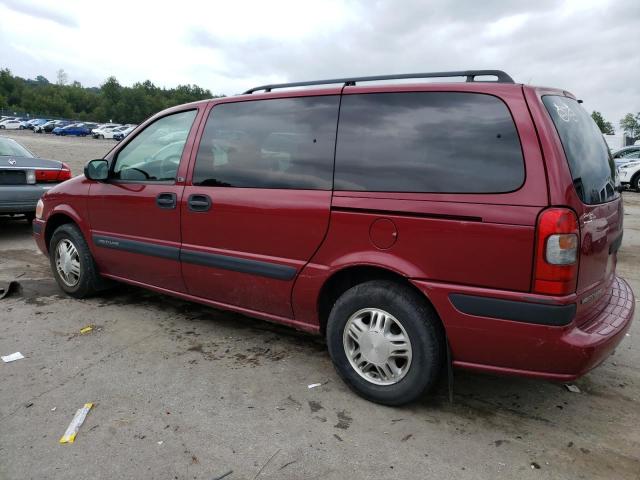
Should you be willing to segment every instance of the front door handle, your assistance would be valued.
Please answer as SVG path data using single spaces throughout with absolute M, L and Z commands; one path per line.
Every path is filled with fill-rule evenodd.
M 200 194 L 193 194 L 188 197 L 188 202 L 187 200 L 189 210 L 196 212 L 203 212 L 208 211 L 211 207 L 211 200 L 208 195 Z
M 177 204 L 177 194 L 170 192 L 164 192 L 157 195 L 156 199 L 156 203 L 159 208 L 166 209 L 175 209 Z

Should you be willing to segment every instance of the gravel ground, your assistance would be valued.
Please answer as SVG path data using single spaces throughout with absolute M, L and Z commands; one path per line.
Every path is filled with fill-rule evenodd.
M 118 143 L 114 140 L 108 139 L 99 140 L 88 137 L 65 137 L 48 134 L 36 134 L 29 130 L 1 130 L 0 135 L 14 139 L 38 156 L 44 158 L 67 162 L 71 169 L 74 176 L 82 173 L 86 162 L 93 159 L 102 158 Z
M 0 280 L 19 279 L 23 292 L 0 301 L 0 354 L 22 351 L 26 358 L 0 367 L 0 479 L 51 478 L 126 478 L 211 479 L 233 470 L 225 479 L 425 479 L 640 479 L 640 323 L 637 318 L 619 349 L 597 369 L 576 382 L 582 393 L 570 393 L 561 384 L 456 372 L 454 402 L 449 404 L 444 386 L 427 399 L 405 408 L 391 408 L 372 404 L 351 393 L 337 377 L 322 341 L 294 331 L 126 286 L 82 302 L 63 296 L 52 279 L 47 259 L 37 251 L 25 221 L 0 219 Z M 26 133 L 10 133 L 39 154 L 70 162 L 77 174 L 83 162 L 104 154 L 115 143 L 90 139 L 57 138 Z M 640 194 L 625 193 L 625 234 L 617 269 L 640 295 Z M 73 445 L 57 444 L 77 408 L 90 401 L 96 402 Z M 78 330 L 91 323 L 95 329 L 84 336 Z M 324 384 L 309 390 L 310 383 Z

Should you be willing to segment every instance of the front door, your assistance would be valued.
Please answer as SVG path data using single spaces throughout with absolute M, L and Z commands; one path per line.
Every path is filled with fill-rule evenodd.
M 338 113 L 339 95 L 219 103 L 212 108 L 203 132 L 192 174 L 182 198 L 182 269 L 187 289 L 190 294 L 224 304 L 281 317 L 292 318 L 291 293 L 296 276 L 321 244 L 329 224 L 335 138 Z
M 180 173 L 186 170 L 196 131 L 192 126 L 199 110 L 192 109 L 166 115 L 149 124 L 112 156 L 109 181 L 91 184 L 88 200 L 88 208 L 94 254 L 99 269 L 102 273 L 144 284 L 182 292 L 186 291 L 180 270 L 179 256 L 181 238 L 180 231 L 180 210 L 179 205 L 184 189 L 184 181 L 178 178 Z

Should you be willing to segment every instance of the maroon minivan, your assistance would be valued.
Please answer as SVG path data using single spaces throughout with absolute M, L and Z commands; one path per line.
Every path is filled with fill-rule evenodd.
M 324 335 L 337 371 L 350 387 L 369 400 L 391 405 L 409 403 L 431 388 L 445 366 L 563 381 L 573 380 L 601 363 L 621 341 L 632 320 L 635 303 L 629 284 L 615 275 L 616 255 L 622 239 L 623 210 L 614 164 L 599 129 L 574 96 L 563 90 L 517 84 L 501 70 L 379 76 L 271 85 L 251 89 L 243 95 L 198 102 L 167 109 L 144 122 L 104 158 L 88 162 L 84 174 L 50 190 L 41 200 L 33 226 L 38 247 L 49 256 L 56 282 L 69 295 L 81 298 L 99 291 L 111 279 Z M 383 80 L 466 77 L 466 82 L 400 84 Z

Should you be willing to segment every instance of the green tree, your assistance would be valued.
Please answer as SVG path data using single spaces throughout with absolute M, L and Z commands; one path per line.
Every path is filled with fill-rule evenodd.
M 612 124 L 604 119 L 601 113 L 597 111 L 593 111 L 591 115 L 593 119 L 599 128 L 602 133 L 608 135 L 613 135 L 615 132 Z
M 83 87 L 77 80 L 69 84 L 67 74 L 62 70 L 58 71 L 56 83 L 51 83 L 43 76 L 38 76 L 34 79 L 24 79 L 13 75 L 9 69 L 0 69 L 0 108 L 6 111 L 14 111 L 27 113 L 34 117 L 62 117 L 73 119 L 100 121 L 114 121 L 122 123 L 138 123 L 153 114 L 165 108 L 180 104 L 213 97 L 210 91 L 195 85 L 181 85 L 173 89 L 160 88 L 149 80 L 136 83 L 131 87 L 122 86 L 114 76 L 110 77 L 99 87 Z
M 640 138 L 640 112 L 635 115 L 631 113 L 627 113 L 620 122 L 620 126 L 624 133 L 633 138 L 636 139 Z

